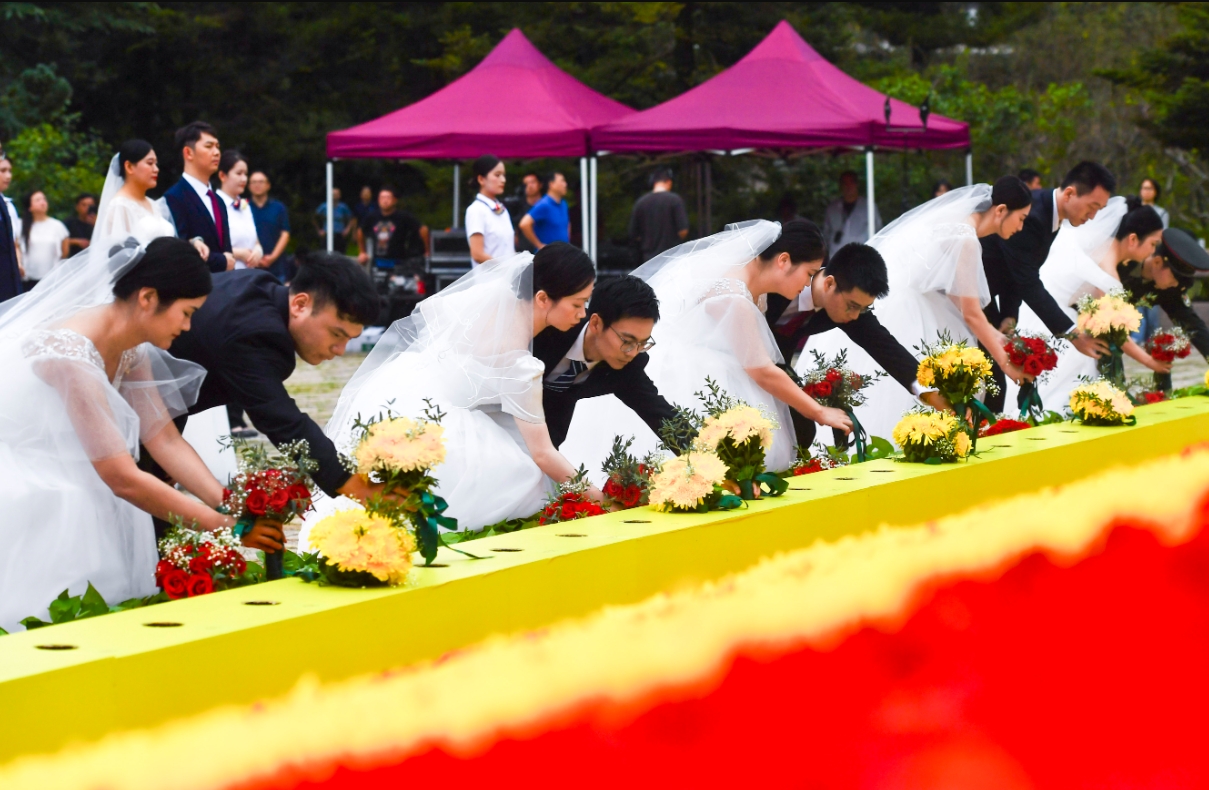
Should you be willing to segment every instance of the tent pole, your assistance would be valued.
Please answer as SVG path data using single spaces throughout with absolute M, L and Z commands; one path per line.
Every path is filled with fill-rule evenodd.
M 590 189 L 590 206 L 589 213 L 590 235 L 590 248 L 589 255 L 595 265 L 597 258 L 598 245 L 597 240 L 597 174 L 598 160 L 596 156 L 592 156 L 589 163 Z
M 965 159 L 965 166 L 967 186 L 973 186 L 973 167 L 972 154 L 971 150 L 967 149 Z
M 460 227 L 459 216 L 460 192 L 460 164 L 456 162 L 453 165 L 453 193 L 452 222 L 451 226 L 454 230 Z
M 705 187 L 705 211 L 706 235 L 712 234 L 712 165 L 711 161 L 708 157 L 704 163 Z
M 587 157 L 580 157 L 580 196 L 581 218 L 581 240 L 583 251 L 590 253 L 589 233 L 588 168 L 588 162 Z
M 875 197 L 874 174 L 874 155 L 872 147 L 867 147 L 866 152 L 867 206 L 868 238 L 872 238 L 875 234 Z
M 333 227 L 334 203 L 333 189 L 334 171 L 332 160 L 327 160 L 326 166 L 326 250 L 331 253 L 334 249 Z

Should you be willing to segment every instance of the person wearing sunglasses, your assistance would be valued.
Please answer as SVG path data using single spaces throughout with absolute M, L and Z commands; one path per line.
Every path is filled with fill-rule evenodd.
M 664 419 L 674 416 L 674 408 L 660 393 L 646 372 L 649 351 L 655 344 L 651 336 L 659 315 L 659 305 L 654 290 L 644 281 L 632 276 L 624 276 L 599 283 L 592 295 L 585 319 L 566 332 L 550 326 L 534 338 L 533 352 L 545 365 L 543 404 L 551 439 L 557 448 L 568 436 L 578 401 L 612 394 L 657 434 Z M 576 456 L 602 460 L 610 448 L 614 435 L 607 426 L 596 425 L 583 436 L 575 436 Z

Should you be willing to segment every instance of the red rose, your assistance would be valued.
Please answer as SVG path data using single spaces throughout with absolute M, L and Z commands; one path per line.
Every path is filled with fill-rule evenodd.
M 645 477 L 648 475 L 648 471 L 647 467 L 643 464 L 639 464 L 637 468 L 637 473 L 638 471 L 639 476 Z
M 1024 363 L 1023 368 L 1026 374 L 1034 376 L 1040 375 L 1045 370 L 1039 358 L 1035 356 L 1030 356 Z
M 223 488 L 223 500 L 222 498 L 223 503 L 228 503 L 232 496 L 232 490 L 225 488 Z
M 189 571 L 193 574 L 208 574 L 214 563 L 212 559 L 208 556 L 198 555 L 190 559 L 189 566 Z
M 1143 395 L 1144 399 L 1147 404 L 1157 403 L 1166 400 L 1165 394 L 1161 392 L 1148 392 Z
M 207 594 L 213 591 L 213 581 L 209 574 L 204 573 L 189 576 L 187 579 L 187 589 L 189 597 Z
M 829 397 L 832 393 L 832 384 L 828 381 L 824 380 L 816 383 L 815 388 L 817 394 L 813 397 Z
M 642 494 L 641 488 L 636 485 L 631 485 L 624 490 L 621 500 L 623 505 L 628 508 L 634 507 L 640 502 Z
M 233 562 L 235 576 L 241 576 L 247 571 L 247 564 L 242 556 L 236 555 Z
M 254 515 L 261 516 L 265 514 L 268 501 L 268 497 L 263 490 L 256 489 L 248 493 L 245 501 L 245 505 L 248 511 Z
M 268 510 L 275 513 L 282 513 L 288 508 L 290 501 L 290 494 L 288 489 L 279 489 L 269 496 L 268 501 Z
M 290 500 L 297 502 L 302 509 L 309 507 L 311 498 L 311 493 L 309 489 L 306 485 L 300 483 L 296 483 L 288 488 Z
M 176 569 L 174 565 L 166 560 L 160 560 L 157 565 L 155 579 L 156 577 L 156 584 L 162 586 L 162 580 L 166 575 Z
M 1189 346 L 1184 348 L 1175 355 L 1179 358 L 1185 358 L 1189 355 L 1191 350 L 1191 346 Z
M 180 569 L 173 568 L 170 572 L 166 573 L 161 581 L 161 585 L 164 591 L 171 600 L 176 600 L 187 596 L 188 592 L 189 575 Z
M 603 493 L 613 499 L 619 499 L 622 495 L 623 491 L 622 487 L 618 482 L 611 478 L 604 484 Z
M 277 480 L 281 478 L 282 474 L 281 470 L 277 469 L 268 469 L 262 473 L 265 479 L 273 480 Z
M 577 512 L 574 504 L 568 502 L 562 506 L 560 515 L 562 520 L 571 520 L 575 518 Z
M 1026 344 L 1032 354 L 1041 354 L 1046 350 L 1047 346 L 1044 340 L 1037 338 L 1027 338 Z
M 835 369 L 829 369 L 825 376 L 825 381 L 831 384 L 835 384 L 843 379 L 841 372 Z
M 568 493 L 564 495 L 563 500 L 565 502 L 578 502 L 581 500 L 581 496 L 576 493 Z

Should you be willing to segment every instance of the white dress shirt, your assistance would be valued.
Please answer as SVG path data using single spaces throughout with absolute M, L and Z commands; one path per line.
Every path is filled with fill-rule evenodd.
M 1057 233 L 1061 223 L 1058 210 L 1058 198 L 1059 190 L 1055 189 L 1053 192 L 1053 222 L 1052 233 Z
M 837 250 L 850 243 L 865 243 L 869 240 L 867 203 L 865 196 L 858 196 L 851 212 L 845 218 L 842 198 L 834 201 L 826 208 L 823 232 L 825 242 L 830 253 L 834 255 Z M 875 232 L 883 227 L 879 212 L 874 205 L 874 226 Z
M 570 368 L 572 360 L 586 364 L 586 368 L 573 380 L 572 384 L 577 385 L 583 383 L 600 360 L 592 361 L 585 360 L 583 346 L 587 325 L 586 323 L 576 340 L 566 354 L 544 379 L 553 382 Z
M 191 186 L 198 195 L 217 228 L 217 219 L 215 216 L 213 205 L 210 200 L 209 195 L 211 187 L 186 173 L 183 176 L 184 180 Z
M 254 221 L 247 198 L 240 198 L 240 209 L 235 209 L 235 199 L 222 190 L 215 192 L 224 203 L 227 210 L 232 249 L 240 248 L 252 250 L 259 244 Z M 246 263 L 237 260 L 234 269 L 241 269 L 246 268 Z

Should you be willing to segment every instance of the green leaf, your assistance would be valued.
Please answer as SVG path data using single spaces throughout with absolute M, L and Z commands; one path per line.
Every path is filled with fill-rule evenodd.
M 9 635 L 9 632 L 2 628 L 0 628 L 0 636 L 7 635 Z
M 420 519 L 416 525 L 415 534 L 419 550 L 426 564 L 431 564 L 436 557 L 439 546 L 439 535 L 437 529 L 426 519 Z
M 32 630 L 52 625 L 53 623 L 43 621 L 36 617 L 30 616 L 20 621 L 20 624 L 28 630 Z
M 68 590 L 64 590 L 49 606 L 50 622 L 54 624 L 72 621 L 77 618 L 81 604 L 81 596 L 69 596 Z
M 895 452 L 892 443 L 882 437 L 872 436 L 866 446 L 866 460 L 876 460 L 891 457 Z
M 110 609 L 104 599 L 89 581 L 87 589 L 82 597 L 80 611 L 78 615 L 78 619 L 96 616 L 109 613 Z

